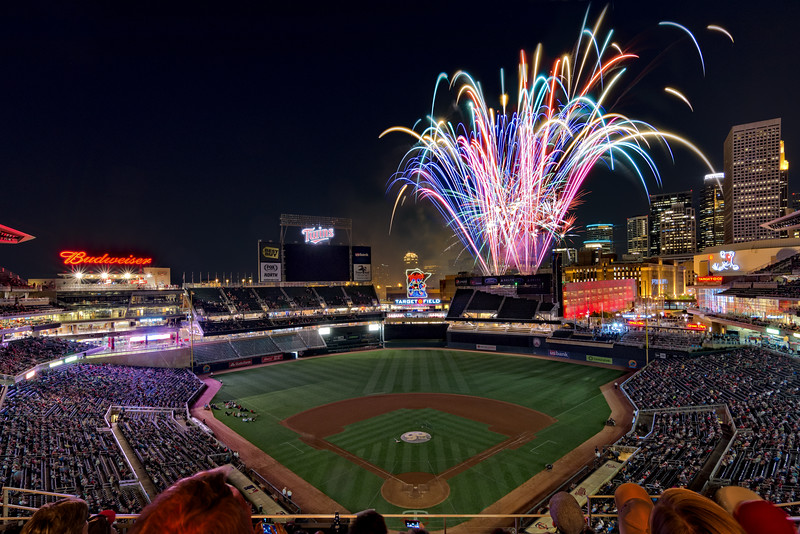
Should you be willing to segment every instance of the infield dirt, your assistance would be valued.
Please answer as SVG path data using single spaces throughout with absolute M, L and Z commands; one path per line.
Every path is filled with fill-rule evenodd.
M 472 467 L 503 450 L 517 448 L 534 439 L 535 433 L 557 421 L 546 414 L 514 404 L 496 400 L 464 395 L 429 393 L 404 393 L 376 395 L 345 400 L 320 406 L 304 411 L 286 419 L 280 423 L 298 433 L 302 441 L 318 449 L 327 449 L 372 472 L 385 480 L 380 493 L 388 502 L 407 509 L 419 509 L 432 507 L 447 499 L 450 491 L 446 480 Z M 433 409 L 487 424 L 490 431 L 505 435 L 506 439 L 490 448 L 438 474 L 412 472 L 408 473 L 390 473 L 329 442 L 324 438 L 342 432 L 346 426 L 399 409 L 425 409 Z
M 553 469 L 542 471 L 483 510 L 483 514 L 504 514 L 523 513 L 551 493 L 580 468 L 593 462 L 595 446 L 601 447 L 615 442 L 630 429 L 633 417 L 633 409 L 620 390 L 615 388 L 613 380 L 600 388 L 611 409 L 611 415 L 617 422 L 616 426 L 604 426 L 586 442 L 568 452 L 554 464 Z M 213 411 L 202 410 L 202 406 L 212 400 L 222 385 L 214 378 L 203 378 L 208 387 L 191 410 L 193 415 L 199 419 L 204 419 L 223 443 L 238 451 L 248 467 L 266 475 L 276 487 L 287 486 L 294 489 L 294 499 L 306 513 L 330 514 L 334 511 L 348 513 L 347 509 L 298 476 L 215 418 Z M 478 518 L 447 529 L 455 534 L 463 534 L 479 530 L 488 532 L 495 528 L 508 526 L 508 520 L 500 518 Z M 414 478 L 414 474 L 409 474 L 409 480 L 402 483 L 425 484 L 423 477 Z M 341 421 L 335 423 L 337 428 L 341 428 Z M 615 380 L 621 383 L 627 376 Z M 457 396 L 465 399 L 469 396 Z M 436 488 L 428 490 L 433 493 Z M 364 399 L 375 399 L 371 396 Z

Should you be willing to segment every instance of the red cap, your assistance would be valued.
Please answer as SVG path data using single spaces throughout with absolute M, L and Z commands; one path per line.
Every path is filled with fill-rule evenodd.
M 749 534 L 767 533 L 774 534 L 797 534 L 794 525 L 790 520 L 787 513 L 770 502 L 763 500 L 742 501 L 735 509 L 733 515 L 736 520 L 744 529 Z
M 116 515 L 115 511 L 108 509 L 102 511 L 97 515 L 101 515 L 107 518 L 109 525 L 113 525 L 115 521 L 116 517 Z

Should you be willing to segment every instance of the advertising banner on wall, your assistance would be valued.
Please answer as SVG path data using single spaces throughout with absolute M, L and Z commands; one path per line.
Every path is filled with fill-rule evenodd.
M 352 251 L 353 281 L 360 282 L 368 282 L 372 280 L 371 273 L 371 247 L 367 246 L 353 246 Z
M 258 245 L 259 263 L 259 282 L 279 282 L 282 280 L 281 273 L 281 249 L 279 244 L 269 241 L 259 241 Z

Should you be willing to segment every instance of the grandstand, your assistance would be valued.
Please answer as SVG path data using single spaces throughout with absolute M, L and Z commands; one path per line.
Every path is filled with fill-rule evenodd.
M 653 362 L 621 385 L 639 414 L 631 432 L 608 448 L 608 459 L 621 452 L 624 460 L 603 491 L 609 493 L 621 482 L 636 481 L 655 494 L 676 484 L 707 491 L 722 484 L 743 484 L 778 502 L 791 502 L 797 497 L 800 460 L 797 394 L 800 390 L 798 360 L 754 348 L 711 354 L 704 352 L 714 336 L 675 328 L 631 329 L 620 336 L 560 327 L 551 318 L 552 302 L 459 287 L 447 313 L 447 342 L 451 347 L 516 353 L 605 364 L 623 368 L 645 366 L 645 335 Z M 0 373 L 17 376 L 36 366 L 39 377 L 5 388 L 0 403 L 0 435 L 13 438 L 0 444 L 3 485 L 77 494 L 89 501 L 92 509 L 107 507 L 134 513 L 173 481 L 193 472 L 237 460 L 228 446 L 188 417 L 187 406 L 200 384 L 188 371 L 75 363 L 48 370 L 48 363 L 99 349 L 111 353 L 104 337 L 100 347 L 68 340 L 85 338 L 87 334 L 68 330 L 84 323 L 67 321 L 56 328 L 64 337 L 29 337 L 0 346 Z M 382 331 L 369 328 L 384 321 L 373 285 L 294 286 L 208 286 L 166 291 L 87 289 L 57 293 L 53 301 L 25 309 L 36 319 L 51 321 L 81 314 L 98 320 L 138 318 L 146 321 L 127 327 L 131 336 L 182 331 L 177 349 L 192 353 L 196 371 L 216 371 L 292 358 L 383 346 Z M 794 287 L 798 282 L 749 282 L 730 287 L 730 291 L 765 295 Z M 166 308 L 177 319 L 192 302 L 195 322 L 191 325 L 161 322 L 158 313 Z M 18 495 L 11 501 L 36 507 L 43 498 Z M 60 454 L 54 457 L 26 452 L 46 450 L 56 444 Z M 9 306 L 9 321 L 32 320 Z M 34 324 L 26 324 L 19 333 L 33 332 Z M 597 510 L 615 513 L 613 506 L 602 505 Z M 147 362 L 150 354 L 143 351 L 141 362 Z

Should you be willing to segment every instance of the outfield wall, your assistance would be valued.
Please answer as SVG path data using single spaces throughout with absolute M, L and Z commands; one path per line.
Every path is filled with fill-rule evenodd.
M 598 363 L 631 369 L 641 368 L 645 365 L 647 358 L 645 349 L 627 345 L 584 342 L 559 339 L 552 340 L 543 336 L 527 335 L 497 334 L 478 332 L 449 331 L 447 335 L 447 348 L 493 352 L 505 352 L 536 355 L 576 361 Z M 686 355 L 687 352 L 658 349 L 649 349 L 649 359 L 657 358 L 663 355 Z

